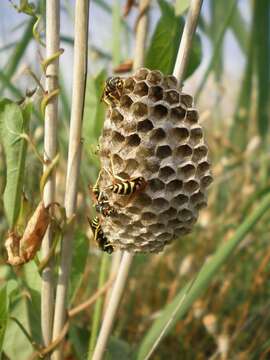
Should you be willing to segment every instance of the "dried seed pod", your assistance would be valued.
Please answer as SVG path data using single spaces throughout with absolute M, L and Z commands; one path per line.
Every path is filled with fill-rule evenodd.
M 5 245 L 8 255 L 8 263 L 14 266 L 23 264 L 33 259 L 40 247 L 41 243 L 50 221 L 49 209 L 45 207 L 43 201 L 41 201 L 30 219 L 27 224 L 26 228 L 22 237 L 21 238 L 14 232 L 9 233 L 8 239 L 6 240 Z
M 99 183 L 101 189 L 105 189 L 108 197 L 116 210 L 115 216 L 104 218 L 102 222 L 102 229 L 111 243 L 124 250 L 135 252 L 157 252 L 174 239 L 190 232 L 193 224 L 197 221 L 199 210 L 206 206 L 206 189 L 212 181 L 208 156 L 208 149 L 204 139 L 202 128 L 198 123 L 198 112 L 193 106 L 193 100 L 191 96 L 180 91 L 177 87 L 177 79 L 172 76 L 164 76 L 160 71 L 151 71 L 142 67 L 134 75 L 124 80 L 120 96 L 109 109 L 100 140 L 100 153 L 101 167 L 108 171 L 103 171 Z M 111 183 L 119 183 L 117 176 L 127 180 L 142 176 L 146 182 L 145 188 L 130 196 L 121 196 L 109 190 Z M 114 178 L 108 175 L 114 171 Z M 113 170 L 111 164 L 111 159 L 113 164 Z

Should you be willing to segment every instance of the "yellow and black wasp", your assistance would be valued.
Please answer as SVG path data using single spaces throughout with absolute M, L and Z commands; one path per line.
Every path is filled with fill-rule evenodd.
M 137 177 L 136 177 L 129 180 L 117 180 L 120 182 L 116 182 L 108 187 L 107 189 L 111 190 L 114 193 L 121 195 L 130 195 L 143 190 L 145 188 L 146 184 L 146 180 L 141 176 Z
M 112 245 L 110 244 L 103 231 L 101 227 L 100 221 L 98 217 L 97 216 L 92 219 L 92 220 L 88 218 L 88 221 L 91 228 L 94 234 L 94 239 L 98 246 L 101 250 L 110 254 L 114 251 L 114 249 Z
M 94 186 L 93 187 L 89 186 L 89 189 L 91 197 L 92 197 L 95 204 L 95 208 L 97 212 L 101 214 L 105 217 L 110 216 L 116 213 L 116 211 L 110 204 L 107 196 L 104 192 L 100 191 L 99 185 L 98 184 L 101 172 L 100 172 L 98 176 L 98 178 Z
M 112 107 L 116 107 L 119 102 L 123 91 L 124 80 L 120 77 L 116 76 L 118 77 L 110 77 L 106 80 L 104 89 L 102 94 L 101 101 L 103 101 L 108 105 Z

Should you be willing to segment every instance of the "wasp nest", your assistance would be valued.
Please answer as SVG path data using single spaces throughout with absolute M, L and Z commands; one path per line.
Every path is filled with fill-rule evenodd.
M 208 149 L 205 142 L 202 129 L 198 122 L 199 114 L 193 106 L 193 98 L 189 95 L 182 92 L 177 88 L 177 79 L 172 76 L 164 76 L 160 71 L 151 71 L 145 68 L 141 68 L 132 76 L 124 79 L 120 98 L 115 106 L 110 107 L 105 121 L 102 135 L 100 139 L 100 152 L 101 168 L 109 171 L 102 171 L 100 182 L 100 189 L 104 189 L 111 204 L 116 211 L 112 216 L 102 218 L 102 229 L 108 240 L 116 248 L 133 252 L 158 252 L 174 240 L 190 232 L 198 217 L 199 210 L 207 205 L 206 189 L 212 181 L 208 156 Z M 108 188 L 113 182 L 112 171 L 117 184 L 117 176 L 126 179 L 132 179 L 140 176 L 144 178 L 147 183 L 144 189 L 128 196 L 115 194 Z

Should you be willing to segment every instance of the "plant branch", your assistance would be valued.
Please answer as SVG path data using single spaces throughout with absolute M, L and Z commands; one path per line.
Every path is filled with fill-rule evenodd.
M 75 6 L 75 21 L 74 56 L 73 79 L 73 88 L 71 108 L 71 115 L 69 141 L 66 185 L 65 202 L 65 206 L 67 218 L 71 218 L 76 212 L 77 191 L 81 154 L 81 131 L 82 125 L 84 104 L 87 69 L 88 35 L 89 0 L 77 0 Z M 63 239 L 61 250 L 61 257 L 57 287 L 56 298 L 55 312 L 53 330 L 53 339 L 56 339 L 64 326 L 66 317 L 66 302 L 72 255 L 72 242 L 74 233 L 73 226 L 74 222 L 72 222 Z M 59 347 L 53 352 L 53 360 L 61 359 L 63 356 Z
M 51 342 L 54 298 L 53 265 L 52 259 L 44 269 L 42 273 L 41 319 L 42 334 L 45 347 Z M 54 96 L 45 108 L 44 139 L 44 158 L 45 162 L 50 163 L 56 155 L 57 149 L 57 129 L 58 107 L 58 97 Z M 48 2 L 46 9 L 46 57 L 49 58 L 59 50 L 60 9 L 59 0 Z M 46 90 L 48 94 L 54 92 L 58 87 L 58 74 L 59 62 L 57 57 L 54 61 L 49 63 L 46 72 Z M 44 196 L 43 196 L 45 207 L 55 201 L 55 171 L 53 171 L 47 179 L 44 189 Z M 45 259 L 50 252 L 53 240 L 52 228 L 50 224 L 46 233 L 42 243 L 42 254 Z M 47 172 L 49 164 L 44 164 L 44 173 Z
M 184 77 L 188 59 L 190 51 L 192 44 L 192 39 L 195 32 L 198 21 L 203 0 L 191 0 L 190 6 L 187 18 L 182 36 L 179 48 L 175 65 L 173 74 L 178 80 L 179 85 L 181 88 Z

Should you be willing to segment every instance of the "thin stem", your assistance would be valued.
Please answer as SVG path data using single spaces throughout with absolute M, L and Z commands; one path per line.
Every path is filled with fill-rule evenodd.
M 51 343 L 54 297 L 53 264 L 52 259 L 44 269 L 42 273 L 41 322 L 42 333 L 44 345 L 46 346 Z M 44 147 L 44 160 L 49 163 L 56 156 L 57 150 L 57 129 L 58 107 L 58 98 L 56 95 L 47 105 L 45 110 Z M 60 9 L 59 0 L 47 2 L 46 13 L 46 58 L 50 57 L 59 50 Z M 58 74 L 59 62 L 57 57 L 54 61 L 49 64 L 46 70 L 46 90 L 49 94 L 58 88 Z M 43 196 L 45 207 L 55 201 L 55 171 L 53 171 L 47 179 L 44 189 L 44 196 Z M 42 254 L 44 258 L 48 256 L 52 245 L 53 239 L 52 227 L 49 226 L 42 243 Z M 49 164 L 44 166 L 44 172 L 47 171 Z
M 112 294 L 104 318 L 101 329 L 92 359 L 93 360 L 98 360 L 102 359 L 105 351 L 106 347 L 112 328 L 115 317 L 125 286 L 129 271 L 133 258 L 133 254 L 125 252 L 122 259 L 117 278 L 116 278 L 114 286 L 112 290 Z
M 106 348 L 113 325 L 118 307 L 123 294 L 123 293 L 128 276 L 129 270 L 131 266 L 133 258 L 133 254 L 131 253 L 124 252 L 120 265 L 115 283 L 112 290 L 101 328 L 95 349 L 93 355 L 92 360 L 97 360 L 102 359 Z M 134 64 L 133 68 L 136 69 L 143 66 L 144 55 L 145 51 L 145 44 L 147 32 L 148 16 L 148 12 L 145 12 L 143 16 L 141 16 L 138 22 L 136 34 Z M 139 7 L 141 12 L 145 8 L 146 4 L 149 6 L 150 0 L 140 0 Z
M 139 16 L 139 20 L 137 24 L 136 31 L 135 53 L 134 60 L 133 68 L 136 69 L 142 66 L 143 66 L 144 62 L 145 48 L 146 37 L 148 29 L 148 23 L 149 17 L 147 9 L 149 8 L 150 0 L 140 0 L 139 5 L 139 12 L 144 14 L 140 18 L 140 13 Z
M 192 39 L 195 32 L 198 21 L 203 0 L 191 0 L 190 7 L 185 25 L 180 44 L 174 69 L 173 75 L 178 79 L 179 85 L 181 88 L 184 77 L 188 59 L 190 51 L 192 44 Z
M 89 0 L 77 0 L 75 7 L 75 21 L 74 56 L 73 79 L 73 88 L 71 108 L 71 115 L 69 141 L 65 202 L 65 206 L 67 218 L 71 218 L 76 212 L 77 191 L 81 154 L 81 133 L 85 93 L 87 69 L 88 37 Z M 66 316 L 66 302 L 69 278 L 72 256 L 72 244 L 74 232 L 72 224 L 75 222 L 71 222 L 70 228 L 65 235 L 63 239 L 61 251 L 61 260 L 59 268 L 59 273 L 57 286 L 55 312 L 53 330 L 53 339 L 57 338 L 65 322 Z M 63 358 L 63 355 L 59 346 L 53 353 L 53 359 L 56 360 Z
M 88 359 L 91 360 L 93 354 L 94 348 L 96 342 L 98 331 L 100 326 L 100 322 L 102 313 L 102 307 L 103 299 L 100 297 L 96 302 L 93 317 L 91 329 L 91 334 L 89 344 L 89 348 Z M 100 289 L 104 284 L 106 278 L 109 262 L 109 258 L 107 254 L 103 252 L 102 258 L 99 277 L 98 288 Z

